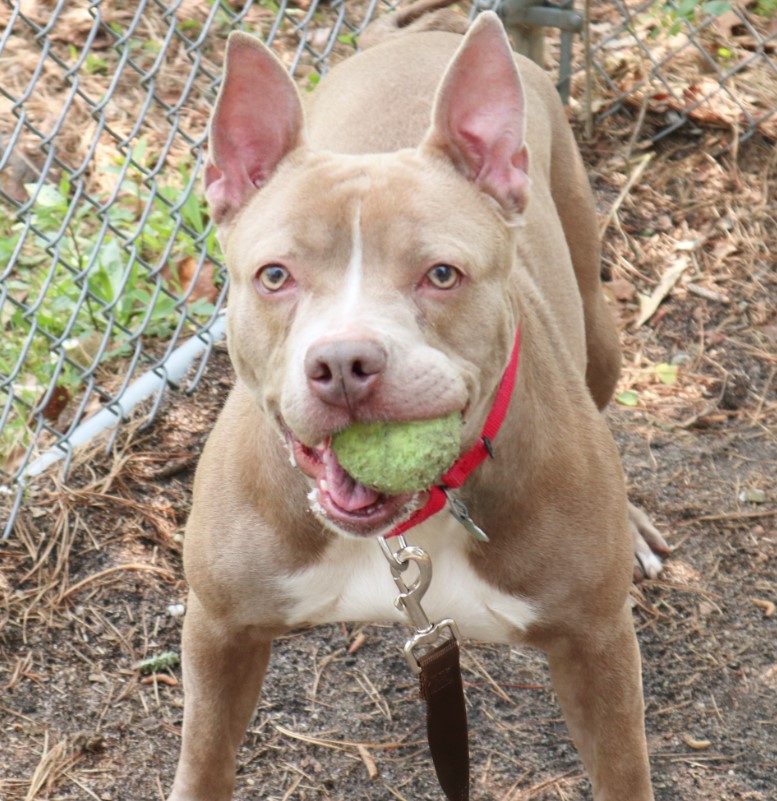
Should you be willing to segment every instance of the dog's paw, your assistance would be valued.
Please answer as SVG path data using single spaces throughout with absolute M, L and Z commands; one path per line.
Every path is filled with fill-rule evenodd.
M 647 578 L 656 578 L 663 568 L 662 557 L 670 554 L 672 550 L 644 512 L 629 501 L 628 507 L 629 523 L 634 542 L 634 579 L 639 582 Z

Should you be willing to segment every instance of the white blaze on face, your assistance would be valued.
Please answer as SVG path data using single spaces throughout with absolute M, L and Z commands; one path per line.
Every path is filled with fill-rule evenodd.
M 363 248 L 361 228 L 361 201 L 357 203 L 351 229 L 352 235 L 351 257 L 347 266 L 342 299 L 342 311 L 343 319 L 347 320 L 349 314 L 351 314 L 359 307 L 362 288 L 363 274 Z

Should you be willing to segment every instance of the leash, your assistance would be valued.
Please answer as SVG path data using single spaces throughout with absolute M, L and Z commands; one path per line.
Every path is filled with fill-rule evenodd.
M 418 546 L 408 545 L 404 537 L 405 532 L 439 512 L 447 503 L 452 514 L 474 538 L 488 542 L 487 534 L 473 522 L 465 504 L 452 494 L 486 458 L 494 458 L 493 440 L 498 433 L 506 415 L 515 385 L 520 352 L 520 330 L 518 328 L 510 360 L 502 377 L 493 405 L 476 444 L 458 459 L 429 492 L 429 497 L 423 506 L 379 540 L 399 593 L 395 601 L 397 608 L 405 611 L 416 631 L 406 642 L 403 649 L 411 671 L 419 676 L 420 690 L 427 709 L 427 735 L 432 759 L 440 785 L 448 801 L 469 801 L 469 757 L 467 720 L 459 657 L 459 632 L 454 620 L 448 618 L 432 624 L 421 606 L 421 600 L 431 583 L 432 567 L 430 555 Z M 419 573 L 410 585 L 405 582 L 404 574 L 412 563 Z M 387 540 L 395 538 L 398 549 L 394 550 Z M 420 649 L 430 649 L 418 655 Z

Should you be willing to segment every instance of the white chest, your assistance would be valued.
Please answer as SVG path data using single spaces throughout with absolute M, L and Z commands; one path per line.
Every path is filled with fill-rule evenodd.
M 432 622 L 453 617 L 464 637 L 489 642 L 516 643 L 529 625 L 537 619 L 539 612 L 529 600 L 504 593 L 483 579 L 472 569 L 466 555 L 468 533 L 449 515 L 443 511 L 405 536 L 409 543 L 421 546 L 430 553 L 432 564 L 432 581 L 421 605 Z M 343 538 L 335 542 L 316 565 L 288 576 L 284 581 L 284 593 L 291 603 L 287 613 L 287 623 L 292 626 L 341 622 L 407 622 L 407 617 L 393 605 L 398 593 L 387 562 L 376 540 L 351 540 Z

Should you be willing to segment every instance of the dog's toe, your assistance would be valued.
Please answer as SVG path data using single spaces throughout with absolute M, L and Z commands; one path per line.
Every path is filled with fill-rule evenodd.
M 635 548 L 634 569 L 633 573 L 635 581 L 641 581 L 647 578 L 651 579 L 657 577 L 663 568 L 663 564 L 661 558 L 651 551 L 643 539 L 638 534 L 635 543 Z
M 655 527 L 645 513 L 633 504 L 629 502 L 629 523 L 634 542 L 635 561 L 634 566 L 634 579 L 640 581 L 646 578 L 657 578 L 663 567 L 661 557 L 669 554 L 671 549 L 660 532 Z

